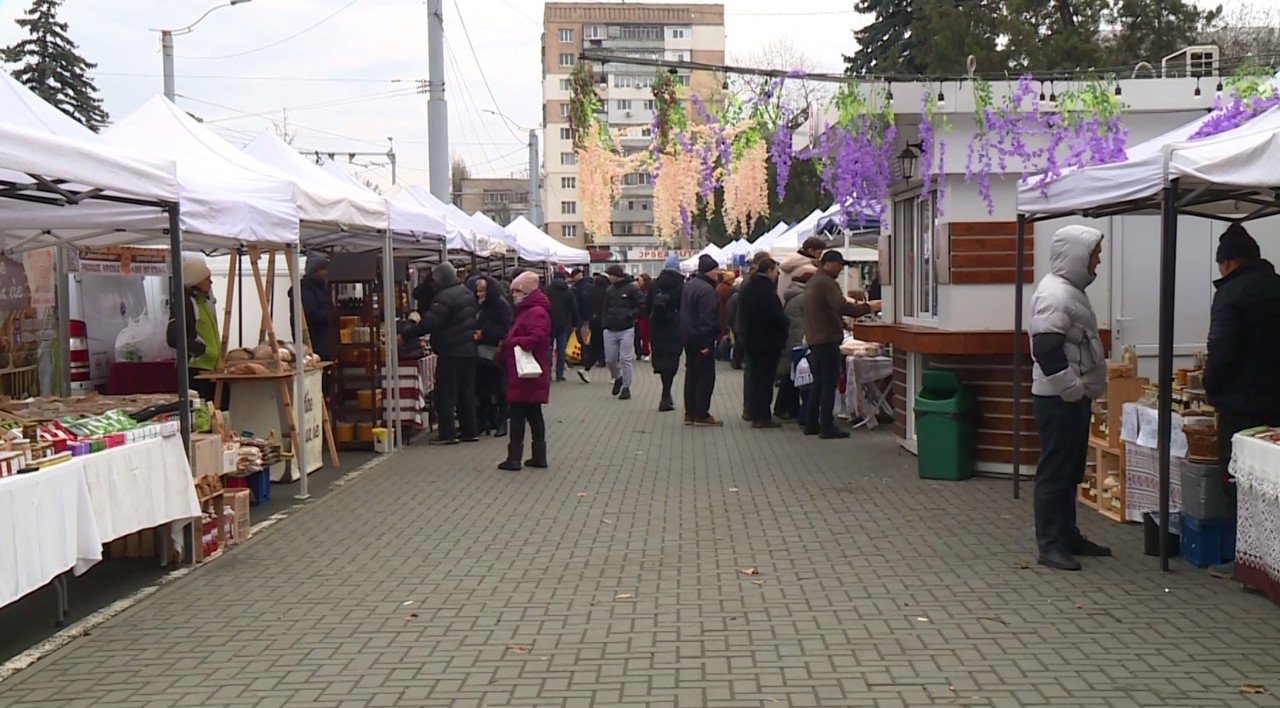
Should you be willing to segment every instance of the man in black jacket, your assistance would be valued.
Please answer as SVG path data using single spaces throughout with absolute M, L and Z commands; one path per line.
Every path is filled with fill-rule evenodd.
M 459 442 L 458 423 L 461 428 L 461 442 L 474 442 L 478 440 L 475 388 L 477 357 L 476 341 L 478 304 L 474 295 L 459 279 L 455 268 L 447 261 L 433 269 L 433 279 L 437 289 L 429 309 L 422 314 L 421 322 L 406 328 L 401 335 L 402 340 L 412 340 L 429 334 L 432 351 L 438 356 L 435 395 L 440 434 L 429 443 L 443 446 Z
M 1219 463 L 1225 479 L 1228 472 L 1232 453 L 1232 436 L 1239 431 L 1262 425 L 1280 426 L 1280 372 L 1274 364 L 1280 344 L 1280 277 L 1271 263 L 1261 258 L 1259 246 L 1240 224 L 1232 224 L 1221 236 L 1216 256 L 1221 278 L 1216 281 L 1207 345 L 1208 357 L 1204 374 L 1205 391 L 1218 413 Z
M 556 368 L 556 381 L 565 381 L 566 351 L 570 331 L 579 320 L 577 297 L 566 281 L 565 271 L 556 270 L 551 281 L 544 289 L 545 293 L 550 301 L 550 311 L 552 326 L 552 342 Z
M 720 267 L 714 257 L 704 254 L 698 260 L 698 274 L 685 285 L 682 294 L 680 312 L 681 333 L 685 349 L 686 371 L 684 404 L 686 425 L 721 427 L 723 422 L 711 416 L 709 409 L 714 390 L 716 373 L 715 351 L 716 341 L 720 334 L 720 306 L 716 288 Z
M 639 287 L 631 276 L 625 273 L 621 265 L 613 264 L 605 272 L 611 284 L 605 298 L 603 318 L 605 359 L 613 382 L 612 393 L 622 400 L 629 400 L 633 369 L 635 326 L 638 319 L 644 313 L 646 301 Z

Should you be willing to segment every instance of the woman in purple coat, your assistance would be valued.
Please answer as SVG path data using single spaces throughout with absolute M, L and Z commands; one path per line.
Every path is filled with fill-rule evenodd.
M 532 457 L 523 463 L 534 468 L 547 468 L 546 428 L 541 406 L 549 401 L 551 366 L 550 358 L 551 324 L 549 298 L 540 290 L 538 276 L 532 272 L 525 272 L 515 278 L 511 285 L 511 291 L 515 305 L 515 320 L 503 344 L 502 355 L 507 374 L 507 398 L 510 420 L 510 434 L 507 459 L 498 466 L 500 470 L 521 471 L 526 420 L 532 433 Z M 518 376 L 515 361 L 515 347 L 532 353 L 543 371 L 538 377 L 523 379 Z

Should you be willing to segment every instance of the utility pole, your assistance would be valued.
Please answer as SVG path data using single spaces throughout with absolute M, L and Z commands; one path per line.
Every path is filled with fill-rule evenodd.
M 162 53 L 163 59 L 163 85 L 164 95 L 171 103 L 176 101 L 173 35 L 170 30 L 161 30 Z
M 539 149 L 536 130 L 530 129 L 528 133 L 529 168 L 528 185 L 529 219 L 533 225 L 541 229 L 540 187 L 539 182 L 540 172 Z
M 444 57 L 443 0 L 428 0 L 429 23 L 428 28 L 428 51 L 429 57 L 428 94 L 429 181 L 430 192 L 443 203 L 451 203 L 450 194 L 451 189 L 449 163 L 448 119 L 444 77 L 445 68 Z

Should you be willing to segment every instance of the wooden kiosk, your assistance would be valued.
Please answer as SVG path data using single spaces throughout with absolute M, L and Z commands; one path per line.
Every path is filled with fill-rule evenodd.
M 298 449 L 308 450 L 305 456 L 308 469 L 297 474 L 309 474 L 322 466 L 322 452 L 327 443 L 331 464 L 338 466 L 339 460 L 327 408 L 322 396 L 305 396 L 304 411 L 314 411 L 317 415 L 314 424 L 308 423 L 305 431 L 299 432 L 291 388 L 296 372 L 282 354 L 271 317 L 278 249 L 267 249 L 267 269 L 264 277 L 259 260 L 265 249 L 249 244 L 246 249 L 262 313 L 258 334 L 259 344 L 270 344 L 271 357 L 265 364 L 272 369 L 264 373 L 228 373 L 229 334 L 233 302 L 240 273 L 238 259 L 233 257 L 229 264 L 217 371 L 200 377 L 215 382 L 215 402 L 221 402 L 226 386 L 231 390 L 230 425 L 235 430 L 251 429 L 263 436 L 279 427 L 290 446 L 286 453 L 286 460 L 296 459 Z M 324 369 L 333 365 L 330 361 L 308 366 L 305 353 L 311 347 L 309 332 L 304 315 L 302 325 L 302 351 L 295 345 L 293 366 L 302 368 L 305 390 L 320 389 Z M 293 464 L 286 462 L 271 481 L 294 482 Z M 293 259 L 285 258 L 289 279 L 294 283 L 295 273 Z

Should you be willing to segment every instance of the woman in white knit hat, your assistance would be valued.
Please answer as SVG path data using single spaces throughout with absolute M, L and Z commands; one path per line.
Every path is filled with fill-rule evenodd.
M 200 254 L 190 253 L 183 256 L 184 308 L 185 312 L 189 374 L 189 388 L 197 393 L 204 401 L 212 401 L 215 393 L 214 382 L 195 378 L 213 371 L 217 366 L 220 349 L 220 338 L 215 310 L 210 269 Z M 166 338 L 169 346 L 176 348 L 176 309 L 172 309 Z M 226 409 L 227 392 L 224 388 L 224 401 L 218 402 L 220 408 Z

